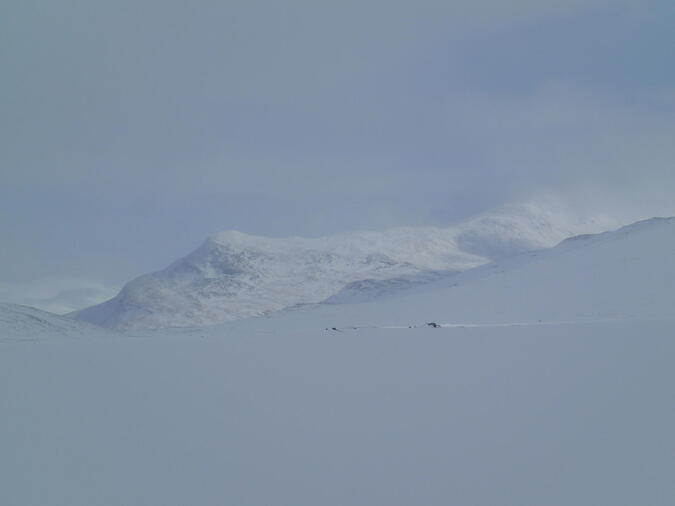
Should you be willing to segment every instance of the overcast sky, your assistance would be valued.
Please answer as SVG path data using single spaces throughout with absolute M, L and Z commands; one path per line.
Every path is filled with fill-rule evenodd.
M 403 1 L 117 0 L 5 0 L 0 7 L 0 291 L 46 279 L 67 279 L 114 285 L 163 266 L 194 248 L 208 235 L 225 228 L 270 235 L 319 235 L 345 230 L 421 224 L 446 225 L 475 213 L 546 191 L 576 198 L 631 220 L 654 214 L 675 214 L 675 3 L 670 0 L 429 0 Z

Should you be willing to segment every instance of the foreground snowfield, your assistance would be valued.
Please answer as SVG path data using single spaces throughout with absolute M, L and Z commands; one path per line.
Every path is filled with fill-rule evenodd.
M 369 302 L 306 306 L 265 318 L 234 322 L 213 328 L 71 338 L 54 334 L 35 341 L 0 341 L 0 504 L 13 506 L 220 505 L 389 505 L 586 505 L 675 505 L 675 370 L 672 365 L 675 354 L 675 220 L 650 220 L 612 233 L 567 241 L 553 250 L 524 255 Z M 434 329 L 423 324 L 432 321 L 448 326 Z
M 671 505 L 675 503 L 675 405 L 674 392 L 675 324 L 665 321 L 630 322 L 494 328 L 370 330 L 364 333 L 297 332 L 284 334 L 195 337 L 3 344 L 0 362 L 2 416 L 0 426 L 2 443 L 0 505 L 116 506 L 121 505 L 450 505 Z

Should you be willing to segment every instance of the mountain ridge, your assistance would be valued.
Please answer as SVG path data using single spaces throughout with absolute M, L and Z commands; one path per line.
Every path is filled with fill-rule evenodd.
M 204 326 L 247 317 L 263 315 L 299 304 L 314 303 L 328 299 L 351 283 L 376 281 L 433 279 L 440 273 L 462 272 L 497 259 L 526 251 L 549 247 L 575 233 L 605 231 L 610 225 L 607 219 L 578 220 L 541 206 L 521 205 L 483 214 L 451 227 L 400 227 L 381 232 L 363 231 L 316 238 L 293 237 L 271 238 L 250 235 L 235 231 L 226 231 L 211 236 L 196 250 L 159 271 L 143 275 L 127 283 L 119 294 L 109 301 L 72 313 L 73 318 L 116 329 L 139 329 Z
M 671 320 L 675 318 L 672 303 L 675 290 L 675 218 L 649 218 L 612 231 L 595 234 L 584 234 L 567 239 L 552 248 L 527 252 L 428 282 L 386 289 L 372 296 L 368 293 L 346 291 L 323 303 L 281 311 L 266 317 L 231 322 L 213 328 L 223 334 L 246 332 L 276 333 L 283 330 L 308 331 L 313 328 L 351 332 L 364 332 L 368 329 L 401 329 L 424 327 L 430 321 L 449 327 L 473 327 L 548 326 L 611 322 L 621 324 L 636 320 Z
M 114 335 L 113 331 L 82 321 L 78 321 L 68 317 L 59 315 L 28 306 L 9 303 L 0 302 L 0 340 L 12 340 L 17 339 L 21 340 L 51 337 L 80 337 L 105 336 L 109 337 Z

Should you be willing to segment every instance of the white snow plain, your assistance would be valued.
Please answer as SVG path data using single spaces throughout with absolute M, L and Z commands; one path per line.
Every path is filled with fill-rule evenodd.
M 0 341 L 0 477 L 0 504 L 11 506 L 223 505 L 364 506 L 454 505 L 473 506 L 594 506 L 675 505 L 675 368 L 675 220 L 655 219 L 605 234 L 571 239 L 548 251 L 529 253 L 365 302 L 312 305 L 208 328 L 80 335 L 47 334 L 30 341 Z

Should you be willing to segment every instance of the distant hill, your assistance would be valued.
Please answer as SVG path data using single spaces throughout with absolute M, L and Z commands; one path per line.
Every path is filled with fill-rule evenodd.
M 109 330 L 70 318 L 51 313 L 27 306 L 4 303 L 0 303 L 0 340 L 7 339 L 19 339 L 44 338 L 64 336 L 68 337 L 107 336 L 113 335 Z

